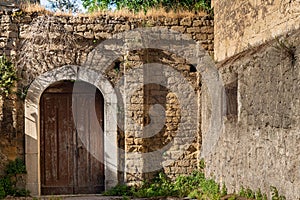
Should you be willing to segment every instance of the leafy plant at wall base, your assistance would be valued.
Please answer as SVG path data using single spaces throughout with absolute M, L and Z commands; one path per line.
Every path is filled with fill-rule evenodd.
M 234 195 L 230 197 L 229 196 L 228 200 L 236 200 L 238 198 Z
M 5 191 L 3 187 L 3 186 L 0 185 L 0 199 L 3 199 L 6 195 Z
M 248 188 L 246 189 L 243 187 L 241 187 L 241 189 L 239 193 L 240 196 L 253 199 L 255 198 L 255 192 Z
M 271 199 L 274 200 L 286 200 L 286 197 L 282 195 L 279 195 L 279 193 L 276 187 L 272 186 L 270 186 L 271 192 Z
M 8 176 L 13 176 L 17 174 L 23 174 L 27 173 L 26 170 L 26 168 L 23 161 L 20 159 L 18 158 L 14 161 L 10 161 L 7 166 L 5 172 Z
M 227 189 L 225 184 L 224 182 L 221 190 L 221 196 L 223 196 L 227 195 Z
M 5 170 L 5 175 L 1 178 L 0 179 L 0 198 L 1 196 L 2 195 L 7 196 L 5 195 L 16 196 L 29 196 L 30 194 L 31 193 L 27 190 L 23 188 L 17 188 L 17 176 L 21 174 L 25 174 L 26 172 L 25 164 L 24 163 L 21 159 L 18 158 L 14 161 L 10 161 Z
M 200 170 L 204 170 L 205 168 L 205 163 L 204 159 L 201 159 L 199 163 L 199 166 Z
M 104 192 L 103 195 L 108 196 L 132 196 L 133 192 L 132 194 L 132 189 L 131 187 L 124 184 L 118 184 L 118 185 L 111 189 Z
M 258 200 L 267 200 L 267 195 L 266 194 L 262 194 L 260 189 L 256 192 L 255 197 L 255 199 Z
M 256 192 L 251 190 L 252 189 L 247 188 L 246 190 L 244 187 L 241 187 L 239 194 L 241 197 L 245 197 L 249 199 L 262 200 L 267 200 L 267 196 L 266 194 L 262 194 L 260 189 L 257 191 Z
M 157 197 L 162 196 L 166 197 L 167 196 L 188 197 L 201 199 L 205 199 L 218 200 L 222 196 L 219 185 L 215 181 L 211 179 L 206 179 L 203 172 L 195 171 L 191 175 L 187 176 L 181 176 L 177 177 L 175 181 L 171 181 L 164 173 L 160 173 L 151 181 L 146 181 L 139 187 L 131 187 L 124 185 L 118 185 L 114 188 L 104 193 L 104 195 L 108 195 L 113 196 L 117 195 L 120 196 L 133 196 L 142 198 Z
M 10 94 L 11 90 L 11 89 L 14 85 L 16 80 L 17 80 L 17 76 L 16 71 L 13 65 L 5 55 L 1 56 L 0 57 L 0 93 L 3 95 L 7 96 Z
M 0 179 L 0 184 L 3 189 L 4 189 L 5 193 L 5 195 L 9 195 L 14 194 L 13 185 L 10 179 L 10 177 L 6 176 Z
M 263 200 L 267 200 L 267 196 L 260 191 L 260 189 L 256 192 L 248 188 L 246 189 L 242 187 L 239 194 L 233 194 L 227 195 L 227 189 L 224 183 L 221 190 L 220 185 L 213 180 L 206 178 L 203 172 L 199 171 L 195 171 L 190 175 L 185 176 L 183 175 L 179 176 L 173 181 L 168 178 L 166 174 L 160 172 L 152 181 L 144 181 L 142 185 L 138 187 L 132 187 L 124 185 L 118 185 L 112 189 L 105 192 L 104 195 L 113 196 L 123 196 L 123 199 L 128 199 L 128 196 L 132 196 L 140 198 L 163 197 L 181 197 L 179 198 L 188 197 L 193 199 L 206 200 L 219 200 L 223 197 L 229 200 L 244 199 Z M 277 190 L 275 187 L 271 187 L 272 195 L 272 200 L 285 200 L 285 197 L 279 195 Z M 204 161 L 201 163 L 204 164 Z

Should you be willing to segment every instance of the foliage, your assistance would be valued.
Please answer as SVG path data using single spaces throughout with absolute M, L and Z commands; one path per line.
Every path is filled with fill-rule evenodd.
M 124 184 L 119 184 L 113 188 L 109 190 L 104 192 L 103 195 L 108 196 L 132 196 L 133 194 L 133 187 L 128 186 Z
M 0 199 L 3 199 L 6 195 L 4 188 L 1 184 L 0 186 Z
M 249 199 L 262 200 L 267 200 L 267 196 L 266 194 L 262 194 L 260 188 L 259 190 L 255 192 L 248 188 L 246 189 L 242 187 L 241 186 L 241 190 L 240 190 L 239 194 L 241 197 L 245 197 Z
M 205 168 L 205 163 L 204 159 L 201 159 L 199 163 L 199 166 L 200 170 L 204 170 Z
M 221 190 L 221 196 L 223 196 L 227 195 L 227 189 L 225 184 L 224 182 Z
M 56 13 L 57 11 L 64 12 L 70 12 L 75 13 L 79 11 L 79 5 L 77 4 L 77 0 L 49 0 L 50 5 L 50 9 L 54 10 Z
M 112 196 L 116 195 L 123 196 L 133 196 L 141 198 L 145 198 L 163 196 L 169 196 L 186 197 L 202 199 L 207 199 L 217 200 L 222 196 L 219 185 L 211 179 L 206 179 L 202 172 L 195 172 L 191 175 L 187 176 L 181 176 L 177 177 L 175 181 L 172 182 L 165 174 L 161 173 L 151 181 L 149 182 L 145 181 L 140 187 L 131 187 L 124 185 L 118 185 L 114 188 L 104 193 L 104 195 L 108 195 Z
M 11 89 L 14 85 L 16 80 L 17 80 L 17 74 L 13 64 L 12 63 L 5 55 L 1 56 L 0 57 L 0 93 L 3 95 L 7 96 L 11 93 Z
M 227 189 L 224 183 L 220 191 L 220 187 L 214 180 L 205 178 L 204 173 L 196 171 L 191 174 L 193 175 L 185 176 L 181 176 L 177 177 L 175 181 L 171 181 L 165 174 L 159 173 L 157 177 L 150 181 L 151 182 L 146 181 L 139 187 L 132 187 L 124 185 L 118 185 L 112 189 L 105 192 L 104 195 L 109 196 L 123 196 L 124 199 L 128 199 L 128 196 L 132 196 L 140 198 L 161 197 L 168 197 L 172 196 L 177 197 L 188 197 L 193 199 L 206 200 L 219 200 L 223 197 L 227 195 Z M 267 195 L 261 193 L 260 189 L 255 192 L 248 188 L 246 189 L 242 187 L 238 195 L 236 194 L 229 195 L 228 199 L 231 200 L 240 199 L 238 198 L 243 197 L 248 199 L 259 200 L 267 200 Z M 272 196 L 272 200 L 283 200 L 287 199 L 283 196 L 280 196 L 276 188 L 271 186 Z
M 271 199 L 274 200 L 286 200 L 286 197 L 282 195 L 279 195 L 279 193 L 276 187 L 272 186 L 270 186 L 271 192 Z
M 83 0 L 83 6 L 86 8 L 91 12 L 99 10 L 111 9 L 110 8 L 114 7 L 119 10 L 125 8 L 131 10 L 129 11 L 137 12 L 142 11 L 146 12 L 151 8 L 157 8 L 161 7 L 165 9 L 168 11 L 172 10 L 176 11 L 185 10 L 194 11 L 198 11 L 202 10 L 210 12 L 212 11 L 211 6 L 211 0 L 150 0 L 146 1 L 140 0 Z
M 89 12 L 91 12 L 99 10 L 105 10 L 112 6 L 115 2 L 115 0 L 82 0 L 84 8 L 88 9 Z
M 150 182 L 144 182 L 142 186 L 139 188 L 137 190 L 134 194 L 134 196 L 139 197 L 145 197 L 164 196 L 175 196 L 175 190 L 174 186 L 164 173 L 159 173 L 157 177 L 156 177 Z
M 200 160 L 200 171 L 195 171 L 190 175 L 186 176 L 180 175 L 173 181 L 168 178 L 166 174 L 160 172 L 152 181 L 144 181 L 142 185 L 138 187 L 133 187 L 125 185 L 118 185 L 110 190 L 104 192 L 104 195 L 109 196 L 123 196 L 123 199 L 128 199 L 128 196 L 132 196 L 140 198 L 159 197 L 188 197 L 193 199 L 206 200 L 219 200 L 223 197 L 229 200 L 233 200 L 240 199 L 241 196 L 247 199 L 258 200 L 267 200 L 267 194 L 262 194 L 260 189 L 255 192 L 248 188 L 246 190 L 243 186 L 238 194 L 233 194 L 227 195 L 227 189 L 224 183 L 220 190 L 220 185 L 216 183 L 213 179 L 207 179 L 202 171 L 204 170 L 205 164 L 204 160 Z M 278 191 L 275 187 L 271 186 L 272 200 L 283 200 L 287 199 L 283 196 L 279 195 Z
M 21 159 L 18 158 L 14 161 L 10 161 L 5 170 L 5 175 L 1 178 L 0 179 L 0 199 L 3 198 L 8 195 L 13 196 L 29 196 L 30 192 L 27 190 L 23 188 L 18 188 L 16 187 L 17 179 L 17 175 L 21 174 L 25 174 L 26 172 L 25 164 L 24 163 Z
M 18 158 L 14 161 L 10 161 L 7 166 L 5 170 L 5 173 L 9 176 L 13 176 L 17 174 L 25 174 L 26 172 L 26 168 L 23 161 L 20 159 Z
M 236 200 L 238 198 L 234 195 L 230 197 L 229 196 L 228 200 Z

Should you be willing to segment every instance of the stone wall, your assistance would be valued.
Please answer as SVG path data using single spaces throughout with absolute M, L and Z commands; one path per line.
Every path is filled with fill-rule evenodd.
M 161 66 L 154 70 L 144 69 L 143 74 L 144 77 L 138 77 L 146 84 L 131 97 L 130 103 L 127 107 L 127 115 L 132 116 L 135 123 L 126 120 L 127 126 L 126 151 L 131 152 L 136 152 L 147 153 L 159 150 L 173 141 L 178 133 L 179 124 L 182 123 L 181 112 L 181 106 L 178 98 L 175 93 L 163 85 L 171 82 L 173 77 L 166 75 Z M 143 51 L 130 52 L 126 58 L 128 68 L 135 68 L 150 63 L 162 64 L 173 68 L 180 72 L 192 86 L 196 95 L 200 94 L 200 78 L 194 66 L 190 64 L 183 58 L 177 55 L 165 51 L 153 49 L 141 50 Z M 179 174 L 190 174 L 198 167 L 201 144 L 201 133 L 200 131 L 193 136 L 195 139 L 191 144 L 189 148 L 184 152 L 180 152 L 178 147 L 174 153 L 174 158 L 181 153 L 182 155 L 178 156 L 178 160 L 162 169 L 170 178 L 174 178 Z M 153 136 L 145 138 L 139 138 L 140 127 L 135 124 L 139 124 L 143 127 L 148 126 L 152 121 L 150 112 L 151 107 L 159 104 L 165 109 L 165 120 L 166 122 L 161 129 L 157 131 L 157 135 L 152 132 Z M 127 181 L 131 182 L 137 178 L 140 180 L 153 178 L 157 171 L 142 174 L 138 173 L 133 173 L 127 174 Z M 128 166 L 124 166 L 129 168 L 130 164 L 137 164 L 137 158 L 126 157 L 126 161 Z M 148 81 L 153 78 L 157 81 L 163 83 L 162 85 L 156 84 L 149 84 Z M 136 85 L 136 79 L 131 80 L 127 79 L 127 87 L 130 88 L 130 82 Z M 148 165 L 152 162 L 142 157 L 143 163 Z M 173 84 L 180 88 L 180 82 L 174 82 Z M 190 96 L 186 91 L 181 91 L 186 97 Z
M 237 104 L 236 111 L 231 115 L 224 116 L 224 125 L 220 138 L 211 155 L 205 158 L 207 166 L 206 174 L 212 176 L 221 183 L 224 182 L 229 189 L 229 192 L 238 191 L 242 186 L 254 190 L 260 189 L 270 195 L 270 186 L 274 186 L 289 199 L 300 199 L 300 193 L 299 187 L 300 181 L 300 162 L 299 157 L 300 153 L 299 144 L 300 140 L 299 129 L 300 119 L 299 112 L 300 106 L 299 97 L 300 64 L 299 60 L 300 52 L 300 33 L 299 30 L 287 38 L 280 38 L 279 41 L 273 40 L 256 48 L 252 48 L 225 61 L 219 64 L 219 69 L 223 79 L 228 98 L 227 105 Z M 203 109 L 206 119 L 210 117 L 209 109 L 209 103 Z M 231 84 L 236 88 L 235 93 L 228 93 L 228 89 Z M 209 96 L 204 94 L 203 99 L 209 99 Z M 202 129 L 204 138 L 206 132 Z
M 221 61 L 247 49 L 252 46 L 258 45 L 272 39 L 277 36 L 288 33 L 292 30 L 299 28 L 300 12 L 300 2 L 297 0 L 269 0 L 265 1 L 249 0 L 235 0 L 229 1 L 217 0 L 214 2 L 215 14 L 215 60 Z
M 139 28 L 154 27 L 166 28 L 180 32 L 197 41 L 212 55 L 213 49 L 213 20 L 208 16 L 197 16 L 182 18 L 170 18 L 166 17 L 150 18 L 122 17 L 107 15 L 102 15 L 94 17 L 82 16 L 59 16 L 45 15 L 41 13 L 26 13 L 7 11 L 0 13 L 1 21 L 0 27 L 1 33 L 1 45 L 0 54 L 6 54 L 13 60 L 18 71 L 19 79 L 16 90 L 26 93 L 27 88 L 36 77 L 50 70 L 66 65 L 83 65 L 87 59 L 87 55 L 99 44 L 114 34 Z M 176 128 L 180 120 L 180 111 L 178 107 L 179 102 L 174 94 L 167 90 L 161 90 L 161 87 L 150 85 L 137 92 L 137 98 L 133 97 L 131 113 L 133 120 L 143 126 L 148 123 L 147 119 L 149 107 L 154 103 L 163 105 L 167 111 L 167 121 L 164 128 L 153 141 L 140 140 L 130 134 L 129 130 L 119 130 L 119 147 L 123 147 L 127 151 L 147 151 L 151 148 L 158 148 L 167 141 L 169 136 L 176 133 Z M 180 56 L 154 49 L 145 51 L 129 52 L 112 63 L 110 67 L 105 71 L 105 75 L 114 86 L 128 70 L 149 62 L 156 62 L 168 65 L 182 73 L 195 89 L 195 93 L 199 93 L 199 75 L 193 66 Z M 24 156 L 24 96 L 13 94 L 8 98 L 2 100 L 1 124 L 7 124 L 1 126 L 0 171 L 8 160 Z M 188 150 L 178 161 L 164 169 L 170 177 L 180 174 L 189 173 L 197 167 L 201 138 L 200 130 L 195 136 L 195 141 Z M 145 178 L 150 178 L 153 174 L 143 174 L 137 173 L 126 176 L 126 181 L 134 182 Z M 153 94 L 161 100 L 153 103 Z M 120 166 L 125 165 L 122 160 L 126 158 L 121 154 Z M 119 180 L 123 180 L 122 176 Z

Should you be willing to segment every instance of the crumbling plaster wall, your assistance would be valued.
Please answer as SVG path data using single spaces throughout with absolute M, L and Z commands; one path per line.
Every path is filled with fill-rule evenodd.
M 225 86 L 225 88 L 233 83 L 237 86 L 237 94 L 234 99 L 228 98 L 226 104 L 230 104 L 233 100 L 237 103 L 237 113 L 232 116 L 224 115 L 224 125 L 217 143 L 210 155 L 205 158 L 207 166 L 206 170 L 206 174 L 213 177 L 222 184 L 223 181 L 229 189 L 229 192 L 239 191 L 242 186 L 246 188 L 248 187 L 255 191 L 259 189 L 270 195 L 270 186 L 275 186 L 281 194 L 285 195 L 288 199 L 300 199 L 299 187 L 300 181 L 300 151 L 299 147 L 300 137 L 299 127 L 300 121 L 299 111 L 300 107 L 299 97 L 300 64 L 299 60 L 300 52 L 300 34 L 299 30 L 286 38 L 280 38 L 280 41 L 274 40 L 267 43 L 251 49 L 232 57 L 218 64 L 219 70 L 222 76 Z M 209 118 L 209 105 L 203 105 L 203 115 Z M 204 101 L 210 98 L 208 95 L 203 95 Z M 205 131 L 203 130 L 203 137 L 205 137 Z M 288 54 L 288 50 L 292 50 Z
M 297 0 L 234 0 L 229 1 L 219 0 L 215 0 L 214 4 L 215 22 L 215 60 L 221 61 L 247 49 L 252 46 L 258 45 L 274 38 L 274 37 L 289 33 L 292 30 L 299 29 L 300 11 L 300 2 Z

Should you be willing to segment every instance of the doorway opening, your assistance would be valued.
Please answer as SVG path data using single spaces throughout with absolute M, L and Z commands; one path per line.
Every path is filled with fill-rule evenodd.
M 76 82 L 72 81 L 59 81 L 49 86 L 43 93 L 40 99 L 40 141 L 41 195 L 64 194 L 93 194 L 101 192 L 105 189 L 104 148 L 104 99 L 102 93 L 93 85 L 83 81 Z M 73 90 L 75 84 L 77 89 Z

